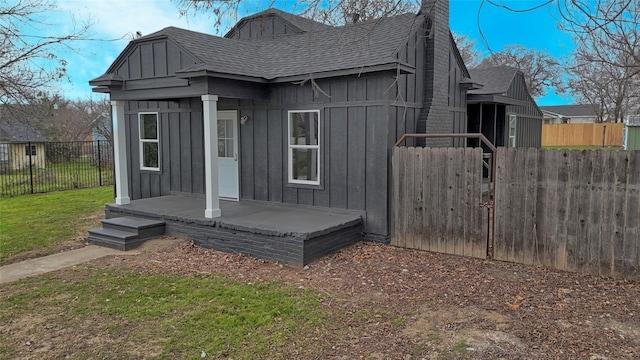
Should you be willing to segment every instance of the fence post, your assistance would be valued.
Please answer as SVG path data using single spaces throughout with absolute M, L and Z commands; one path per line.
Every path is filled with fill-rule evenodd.
M 34 192 L 33 175 L 32 152 L 31 142 L 28 142 L 27 148 L 28 150 L 26 151 L 28 155 L 29 161 L 30 184 L 30 191 L 32 195 Z
M 99 181 L 99 185 L 102 186 L 102 179 L 101 152 L 100 146 L 101 140 L 98 140 L 97 143 L 98 159 L 98 163 Z

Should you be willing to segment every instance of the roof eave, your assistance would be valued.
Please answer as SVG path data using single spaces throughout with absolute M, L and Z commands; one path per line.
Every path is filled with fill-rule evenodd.
M 206 77 L 229 79 L 236 80 L 259 83 L 266 83 L 269 81 L 267 79 L 259 77 L 245 75 L 233 74 L 219 72 L 208 70 L 194 70 L 192 71 L 188 70 L 186 71 L 176 71 L 176 77 L 180 79 L 208 78 Z
M 471 79 L 472 78 L 462 78 L 459 83 L 462 89 L 465 90 L 475 90 L 480 89 L 484 87 L 484 85 Z
M 527 106 L 528 102 L 527 101 L 515 99 L 501 94 L 467 94 L 467 103 L 471 104 L 478 103 L 492 103 L 508 105 L 523 106 Z

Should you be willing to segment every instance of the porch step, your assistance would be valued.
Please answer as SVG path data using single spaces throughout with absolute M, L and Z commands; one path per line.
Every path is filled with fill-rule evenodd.
M 96 245 L 119 249 L 120 250 L 128 250 L 138 246 L 146 240 L 160 236 L 165 233 L 165 222 L 145 219 L 129 216 L 121 217 L 103 220 L 102 223 L 103 227 L 95 229 L 89 230 L 88 242 Z

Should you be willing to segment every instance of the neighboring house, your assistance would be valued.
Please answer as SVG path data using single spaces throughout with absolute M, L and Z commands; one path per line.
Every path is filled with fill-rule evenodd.
M 624 135 L 623 145 L 625 150 L 640 150 L 640 115 L 628 115 L 625 122 Z
M 208 246 L 281 260 L 283 255 L 276 254 L 279 242 L 261 246 L 246 232 L 249 225 L 234 223 L 238 211 L 225 213 L 223 208 L 232 204 L 218 199 L 235 200 L 244 206 L 257 203 L 298 208 L 355 213 L 361 218 L 362 228 L 353 236 L 376 241 L 388 241 L 392 227 L 390 169 L 390 155 L 393 144 L 405 133 L 467 133 L 467 89 L 475 87 L 449 32 L 449 1 L 435 1 L 430 14 L 408 14 L 337 27 L 332 27 L 273 9 L 241 19 L 224 38 L 171 27 L 132 41 L 104 74 L 90 82 L 95 91 L 109 93 L 113 104 L 114 144 L 116 156 L 116 203 L 107 209 L 125 213 L 147 199 L 158 200 L 178 195 L 206 199 L 193 223 L 205 224 L 204 218 L 217 222 L 205 230 L 193 230 L 193 239 Z M 244 233 L 231 238 L 202 234 L 215 231 L 214 226 Z M 184 230 L 183 214 L 171 217 L 170 225 Z M 440 146 L 463 145 L 463 141 L 444 140 L 426 142 Z M 354 239 L 345 239 L 326 252 L 345 245 Z M 274 213 L 286 211 L 273 208 L 270 224 L 276 222 Z M 159 209 L 149 217 L 160 217 L 164 210 Z M 228 245 L 235 241 L 243 243 L 235 247 Z M 329 228 L 320 232 L 328 236 Z
M 473 82 L 483 84 L 481 88 L 468 90 L 467 101 L 468 132 L 481 132 L 496 146 L 519 147 L 541 147 L 542 128 L 542 112 L 528 92 L 523 73 L 515 68 L 503 66 L 469 70 Z M 474 144 L 474 140 L 470 140 L 470 144 Z
M 574 105 L 543 106 L 539 106 L 544 115 L 543 120 L 544 124 L 570 124 L 593 123 L 599 122 L 596 114 L 592 106 L 588 104 L 578 104 Z
M 29 124 L 16 121 L 12 119 L 0 119 L 0 168 L 4 171 L 11 171 L 31 168 L 34 169 L 45 168 L 45 144 L 48 140 Z
M 92 123 L 92 127 L 91 140 L 94 141 L 103 141 L 110 140 L 106 135 L 112 127 L 111 122 L 109 117 L 101 114 L 94 119 Z

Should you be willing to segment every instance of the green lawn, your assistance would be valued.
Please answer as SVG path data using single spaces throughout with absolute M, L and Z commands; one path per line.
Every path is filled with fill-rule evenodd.
M 62 329 L 75 329 L 75 335 L 67 331 L 65 339 L 57 339 L 71 349 L 72 358 L 116 359 L 135 358 L 183 359 L 218 358 L 245 359 L 268 358 L 290 358 L 304 349 L 305 354 L 320 355 L 329 340 L 321 338 L 331 325 L 320 305 L 321 298 L 313 291 L 267 282 L 241 283 L 220 275 L 198 276 L 186 276 L 97 269 L 89 266 L 80 266 L 62 278 L 50 274 L 6 285 L 4 294 L 0 293 L 0 323 L 10 324 L 31 314 L 39 314 L 19 331 L 25 336 L 45 328 L 47 332 L 62 334 Z M 9 341 L 13 336 L 2 336 L 0 340 L 0 358 L 20 357 L 24 350 Z M 35 344 L 41 339 L 32 339 Z
M 105 204 L 113 201 L 113 186 L 86 189 L 20 196 L 0 199 L 0 264 L 8 258 L 20 253 L 38 248 L 45 248 L 57 242 L 68 240 L 76 235 L 82 227 L 87 215 L 104 209 Z
M 34 169 L 30 172 L 28 168 L 27 169 L 17 170 L 7 174 L 0 174 L 0 197 L 6 197 L 34 193 L 41 193 L 74 189 L 78 189 L 95 187 L 101 185 L 109 185 L 113 184 L 113 171 L 110 166 L 100 169 L 92 164 L 90 159 L 83 158 L 70 163 L 48 163 L 46 167 L 42 169 Z

